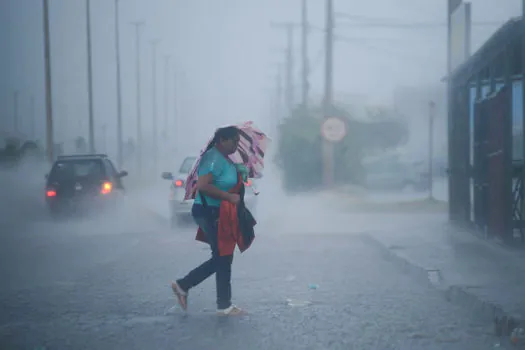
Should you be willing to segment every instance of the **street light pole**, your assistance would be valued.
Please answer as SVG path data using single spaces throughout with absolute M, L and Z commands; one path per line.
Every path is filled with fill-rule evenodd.
M 54 161 L 54 151 L 53 128 L 52 94 L 51 73 L 50 47 L 49 12 L 48 0 L 43 0 L 43 13 L 44 47 L 45 75 L 45 86 L 46 108 L 46 144 L 48 159 L 50 163 Z
M 184 84 L 184 78 L 182 70 L 179 75 L 176 65 L 173 70 L 174 71 L 173 78 L 173 87 L 172 91 L 173 101 L 173 116 L 172 123 L 173 131 L 171 134 L 174 141 L 170 142 L 170 147 L 174 147 L 177 153 L 179 150 L 179 141 L 181 134 L 179 128 L 180 125 L 179 120 L 179 116 L 182 115 L 181 110 L 186 106 L 181 103 L 182 89 L 178 89 L 181 85 L 181 80 Z
M 140 87 L 141 83 L 140 70 L 140 27 L 145 24 L 142 22 L 136 22 L 132 23 L 135 27 L 136 35 L 136 90 L 137 126 L 137 140 L 136 144 L 137 160 L 137 170 L 140 177 L 142 170 L 142 141 L 141 108 L 141 91 Z
M 156 70 L 157 56 L 156 51 L 159 40 L 153 40 L 152 43 L 152 106 L 153 128 L 153 168 L 155 172 L 158 170 L 158 157 L 159 159 L 158 150 L 158 129 L 157 106 L 157 74 Z
M 167 140 L 168 134 L 168 126 L 169 104 L 169 89 L 170 63 L 171 55 L 165 55 L 164 58 L 165 59 L 164 64 L 164 109 L 163 132 L 163 138 L 165 145 Z
M 115 0 L 115 40 L 116 62 L 117 105 L 117 163 L 120 170 L 123 165 L 123 139 L 122 110 L 121 87 L 121 82 L 120 59 L 120 49 L 119 26 L 119 0 Z
M 91 40 L 91 31 L 90 8 L 90 0 L 86 0 L 86 19 L 87 41 L 88 77 L 88 97 L 89 119 L 89 148 L 91 153 L 95 153 L 94 125 L 93 106 L 93 100 L 92 77 L 92 63 Z

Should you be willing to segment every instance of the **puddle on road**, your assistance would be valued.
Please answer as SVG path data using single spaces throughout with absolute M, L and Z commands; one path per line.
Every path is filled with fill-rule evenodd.
M 286 303 L 287 305 L 291 307 L 304 307 L 308 306 L 312 304 L 312 302 L 306 300 L 288 299 L 287 298 Z

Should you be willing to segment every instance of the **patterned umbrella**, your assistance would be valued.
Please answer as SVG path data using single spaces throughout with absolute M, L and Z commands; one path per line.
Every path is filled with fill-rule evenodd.
M 249 177 L 256 178 L 262 175 L 262 171 L 264 167 L 264 157 L 267 147 L 269 139 L 264 133 L 254 126 L 253 122 L 250 121 L 239 125 L 234 125 L 240 130 L 240 140 L 237 151 L 228 157 L 236 164 L 242 164 L 248 169 Z M 194 199 L 196 194 L 197 170 L 202 156 L 212 141 L 213 137 L 208 140 L 205 147 L 201 150 L 200 155 L 189 174 L 185 186 L 185 200 Z

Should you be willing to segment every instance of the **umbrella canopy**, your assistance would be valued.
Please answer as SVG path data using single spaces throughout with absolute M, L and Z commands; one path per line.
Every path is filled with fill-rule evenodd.
M 240 140 L 237 151 L 229 156 L 230 160 L 236 164 L 243 164 L 248 170 L 250 177 L 261 177 L 264 166 L 264 157 L 269 141 L 267 137 L 264 133 L 254 126 L 252 121 L 238 125 L 234 125 L 239 131 Z M 213 141 L 213 137 L 211 137 L 204 148 L 202 149 L 198 158 L 189 174 L 185 186 L 185 200 L 194 199 L 196 193 L 197 171 L 201 159 L 203 154 Z

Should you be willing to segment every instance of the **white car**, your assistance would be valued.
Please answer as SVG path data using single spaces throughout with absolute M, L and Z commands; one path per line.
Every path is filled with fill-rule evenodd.
M 183 160 L 177 173 L 165 172 L 162 175 L 162 179 L 171 180 L 169 200 L 170 222 L 171 227 L 177 227 L 184 220 L 191 218 L 191 209 L 193 204 L 193 200 L 184 200 L 185 190 L 185 182 L 197 159 L 197 156 L 188 156 Z M 255 186 L 256 179 L 249 178 L 245 185 L 246 190 L 244 199 L 247 207 L 251 212 L 255 214 L 258 193 Z
M 423 191 L 428 189 L 428 171 L 425 171 L 419 163 L 407 163 L 397 162 L 382 161 L 363 165 L 366 172 L 366 179 L 365 184 L 368 189 L 375 190 L 401 190 L 410 189 L 413 191 Z

